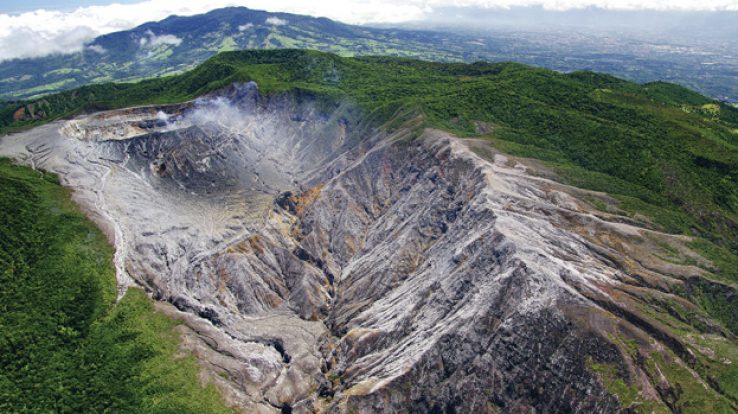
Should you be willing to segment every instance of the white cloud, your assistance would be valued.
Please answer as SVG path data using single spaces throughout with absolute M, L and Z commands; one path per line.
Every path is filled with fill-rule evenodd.
M 265 20 L 266 25 L 267 24 L 277 26 L 287 25 L 289 21 L 275 17 L 270 17 Z
M 155 46 L 165 44 L 177 46 L 183 41 L 179 38 L 173 35 L 161 35 L 159 36 L 153 36 L 150 41 L 151 46 Z
M 106 52 L 105 48 L 100 45 L 94 44 L 90 45 L 87 45 L 86 48 L 91 51 L 101 54 L 105 53 Z
M 0 61 L 3 58 L 39 56 L 58 53 L 65 53 L 69 51 L 77 51 L 81 50 L 85 42 L 95 35 L 95 30 L 84 26 L 73 26 L 65 28 L 52 35 L 45 33 L 39 33 L 31 27 L 21 26 L 0 36 Z
M 539 6 L 549 9 L 558 10 L 596 6 L 612 9 L 700 10 L 738 10 L 738 0 L 495 0 L 329 0 L 319 1 L 279 0 L 142 0 L 138 3 L 82 7 L 70 12 L 39 10 L 18 15 L 0 14 L 0 61 L 20 57 L 34 57 L 57 53 L 69 53 L 82 50 L 85 44 L 100 34 L 129 29 L 148 21 L 160 20 L 170 15 L 192 15 L 227 6 L 240 6 L 276 12 L 287 12 L 326 17 L 352 24 L 381 23 L 396 23 L 421 19 L 437 8 L 449 6 L 454 7 L 508 8 L 515 6 Z M 170 44 L 178 40 L 164 37 L 159 42 Z
M 246 23 L 248 24 L 240 25 L 238 26 L 238 30 L 242 32 L 250 29 L 254 27 L 253 23 Z
M 139 38 L 139 44 L 143 47 L 147 46 L 152 47 L 158 46 L 163 44 L 177 46 L 181 44 L 182 40 L 176 36 L 171 34 L 155 35 L 151 30 L 147 30 L 144 35 L 144 37 Z

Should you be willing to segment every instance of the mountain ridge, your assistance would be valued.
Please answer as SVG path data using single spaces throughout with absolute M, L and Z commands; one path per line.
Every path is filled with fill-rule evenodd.
M 348 25 L 325 18 L 318 18 L 287 13 L 275 13 L 239 7 L 230 7 L 192 16 L 172 16 L 157 22 L 149 22 L 129 30 L 102 35 L 87 44 L 82 52 L 31 59 L 19 59 L 0 63 L 0 96 L 13 97 L 26 97 L 56 91 L 86 84 L 113 81 L 137 80 L 179 72 L 190 69 L 220 51 L 232 49 L 301 47 L 347 54 L 398 54 L 408 56 L 422 55 L 431 60 L 462 60 L 462 50 L 450 46 L 454 41 L 443 40 L 449 35 L 434 32 L 374 28 Z M 455 51 L 451 54 L 442 47 L 444 43 Z M 467 39 L 462 36 L 450 36 L 455 40 Z
M 707 95 L 734 102 L 738 97 L 733 80 L 736 64 L 730 47 L 699 43 L 692 47 L 649 40 L 626 39 L 619 42 L 609 33 L 575 33 L 563 38 L 557 31 L 543 32 L 508 29 L 477 30 L 472 27 L 436 31 L 425 29 L 374 27 L 350 25 L 328 19 L 285 13 L 274 13 L 243 8 L 226 8 L 191 16 L 172 16 L 159 22 L 150 22 L 129 30 L 103 35 L 87 44 L 81 52 L 30 59 L 19 59 L 0 62 L 0 99 L 16 100 L 68 89 L 83 85 L 116 81 L 134 81 L 186 71 L 221 51 L 260 48 L 289 48 L 316 49 L 345 56 L 364 55 L 382 55 L 401 56 L 446 62 L 515 61 L 565 72 L 580 70 L 593 70 L 609 73 L 641 83 L 663 80 L 685 85 Z M 704 59 L 715 59 L 719 57 L 728 59 L 721 65 L 712 65 Z

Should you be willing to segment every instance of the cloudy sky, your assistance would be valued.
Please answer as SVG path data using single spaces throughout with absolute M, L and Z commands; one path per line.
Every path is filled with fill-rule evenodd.
M 4 1 L 0 2 L 0 60 L 24 57 L 33 57 L 56 53 L 67 53 L 80 50 L 86 42 L 101 34 L 128 29 L 148 21 L 160 20 L 172 14 L 187 15 L 202 13 L 216 8 L 239 5 L 262 10 L 287 12 L 326 17 L 353 24 L 397 23 L 422 20 L 436 10 L 451 7 L 485 8 L 490 9 L 520 6 L 542 7 L 549 10 L 562 10 L 592 7 L 621 10 L 738 10 L 738 0 L 494 0 L 234 0 L 116 0 L 38 0 Z

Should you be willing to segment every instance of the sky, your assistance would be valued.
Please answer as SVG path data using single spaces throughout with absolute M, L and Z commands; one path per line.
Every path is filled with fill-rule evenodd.
M 0 1 L 0 13 L 9 13 L 16 14 L 41 9 L 55 10 L 72 11 L 77 8 L 86 6 L 97 5 L 104 5 L 113 3 L 115 1 L 107 0 L 30 0 L 14 1 L 8 0 L 6 1 Z M 136 3 L 142 0 L 114 0 L 118 3 Z
M 492 0 L 248 0 L 116 0 L 24 0 L 20 1 L 0 0 L 0 61 L 15 58 L 37 57 L 55 53 L 69 53 L 81 50 L 87 42 L 102 34 L 129 29 L 146 22 L 160 20 L 171 15 L 192 15 L 227 6 L 245 6 L 250 8 L 278 12 L 286 12 L 325 17 L 351 24 L 393 24 L 422 21 L 438 10 L 450 7 L 461 8 L 506 9 L 512 7 L 541 7 L 547 10 L 565 10 L 592 7 L 620 10 L 738 10 L 738 0 Z

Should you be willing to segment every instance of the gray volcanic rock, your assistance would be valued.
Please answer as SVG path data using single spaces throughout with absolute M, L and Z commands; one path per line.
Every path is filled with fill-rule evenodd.
M 700 268 L 672 263 L 655 254 L 663 243 L 698 262 L 704 260 L 689 250 L 687 237 L 662 234 L 633 219 L 595 210 L 586 198 L 606 199 L 605 195 L 572 188 L 543 177 L 544 169 L 439 131 L 420 129 L 421 119 L 405 119 L 400 129 L 362 123 L 348 104 L 328 114 L 288 96 L 262 97 L 251 83 L 177 107 L 143 108 L 96 114 L 3 138 L 0 152 L 60 174 L 64 184 L 75 189 L 76 198 L 114 237 L 121 291 L 134 282 L 177 308 L 161 305 L 162 309 L 183 321 L 184 346 L 197 351 L 211 378 L 245 412 L 618 412 L 631 402 L 612 392 L 602 366 L 634 385 L 639 403 L 679 412 L 673 397 L 682 388 L 646 361 L 656 355 L 680 367 L 716 399 L 724 395 L 705 375 L 689 344 L 643 308 L 652 304 L 686 302 L 671 292 L 689 276 L 700 277 Z M 687 320 L 709 338 L 734 338 L 718 326 Z
M 588 301 L 569 287 L 560 274 L 584 279 L 590 277 L 575 267 L 578 253 L 583 263 L 592 256 L 577 236 L 558 231 L 547 220 L 500 210 L 506 204 L 524 201 L 515 193 L 536 190 L 525 181 L 518 183 L 516 171 L 502 166 L 497 174 L 452 138 L 429 130 L 419 142 L 388 144 L 376 148 L 321 189 L 320 196 L 302 216 L 299 235 L 303 248 L 338 275 L 337 292 L 328 321 L 333 334 L 340 338 L 328 359 L 344 383 L 340 403 L 332 407 L 344 411 L 486 411 L 496 407 L 528 407 L 546 411 L 614 411 L 618 406 L 585 368 L 586 356 L 597 362 L 619 363 L 619 351 L 596 331 L 572 324 L 562 309 L 588 306 Z M 516 178 L 490 184 L 501 171 Z M 561 260 L 558 249 L 571 255 L 568 262 Z

